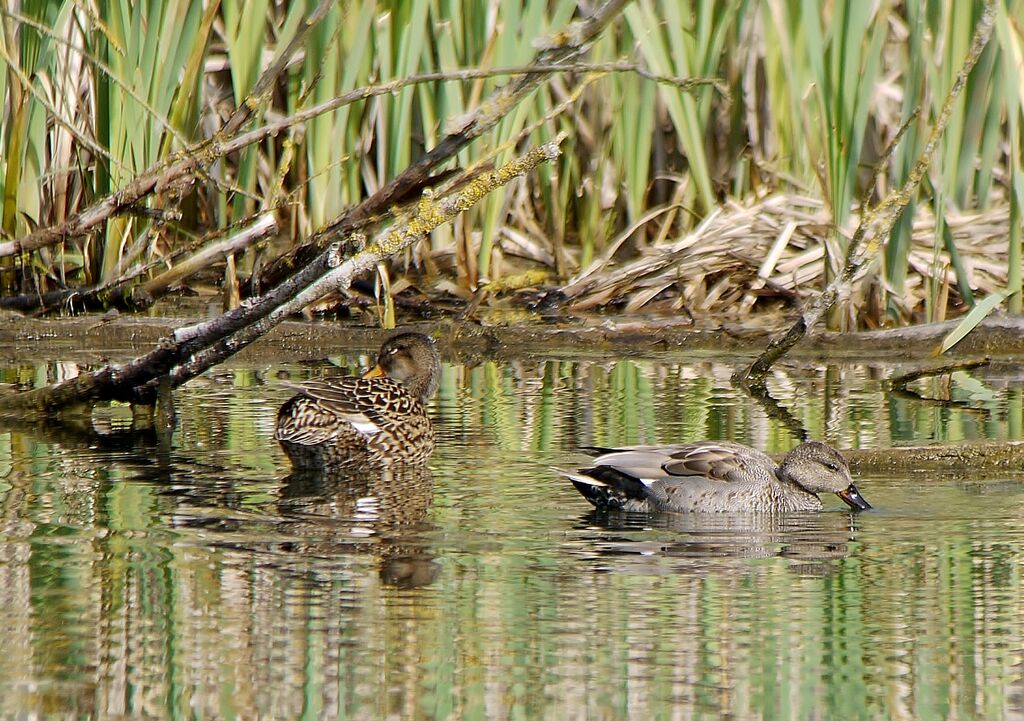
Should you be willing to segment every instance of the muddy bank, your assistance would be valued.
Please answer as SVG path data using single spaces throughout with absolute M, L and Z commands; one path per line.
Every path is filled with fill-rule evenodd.
M 726 354 L 740 357 L 758 354 L 775 328 L 754 328 L 737 325 L 703 325 L 680 320 L 595 318 L 557 325 L 532 322 L 488 325 L 448 320 L 409 326 L 433 334 L 451 359 L 489 357 L 507 359 L 515 358 L 606 355 L 651 357 L 688 351 L 701 354 Z M 0 362 L 11 363 L 35 360 L 63 360 L 91 363 L 124 360 L 150 350 L 157 341 L 175 329 L 195 321 L 189 318 L 139 317 L 122 316 L 111 318 L 91 316 L 62 319 L 34 319 L 11 313 L 0 316 Z M 817 333 L 796 349 L 791 357 L 804 360 L 831 359 L 896 362 L 929 360 L 936 354 L 940 341 L 956 324 L 951 322 L 850 334 Z M 240 363 L 254 363 L 285 358 L 298 360 L 324 358 L 347 349 L 364 350 L 376 347 L 382 334 L 379 328 L 339 321 L 295 321 L 282 323 L 261 340 L 249 346 L 236 357 Z M 990 318 L 944 357 L 1024 356 L 1024 319 Z

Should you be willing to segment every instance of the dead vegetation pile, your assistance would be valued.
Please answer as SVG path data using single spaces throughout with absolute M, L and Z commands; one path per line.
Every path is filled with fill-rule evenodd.
M 585 310 L 611 306 L 626 313 L 645 310 L 682 311 L 695 315 L 718 314 L 747 314 L 790 306 L 820 291 L 826 283 L 826 258 L 842 258 L 842 252 L 826 252 L 830 213 L 821 200 L 804 196 L 776 194 L 746 206 L 730 200 L 683 236 L 648 246 L 633 258 L 622 260 L 621 243 L 613 243 L 608 251 L 561 288 L 574 310 Z M 957 312 L 963 298 L 952 262 L 941 237 L 936 238 L 934 216 L 920 208 L 914 222 L 904 291 L 890 311 L 904 320 L 921 320 L 929 307 L 934 321 Z M 973 293 L 983 295 L 1000 292 L 1006 287 L 1008 262 L 1007 254 L 1008 208 L 1004 206 L 977 213 L 949 215 L 946 220 Z M 856 326 L 869 327 L 881 324 L 887 315 L 881 299 L 887 282 L 884 255 L 864 269 L 855 287 L 855 298 L 842 299 L 843 308 L 857 308 Z M 854 216 L 849 227 L 855 227 L 859 219 Z M 828 268 L 829 277 L 839 269 Z

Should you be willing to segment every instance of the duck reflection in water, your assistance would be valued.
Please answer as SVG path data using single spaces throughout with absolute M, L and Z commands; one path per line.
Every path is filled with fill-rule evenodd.
M 834 564 L 847 556 L 858 532 L 857 514 L 800 512 L 780 514 L 732 513 L 701 514 L 645 513 L 600 509 L 592 509 L 583 515 L 575 527 L 580 534 L 573 542 L 581 556 L 589 557 L 604 569 L 645 574 L 677 571 L 704 572 L 746 564 L 755 559 L 780 558 L 788 562 L 788 570 L 803 575 L 826 575 L 834 570 Z
M 374 367 L 361 377 L 340 377 L 315 380 L 296 387 L 299 392 L 286 402 L 278 412 L 275 436 L 290 459 L 294 470 L 284 483 L 282 509 L 296 520 L 292 530 L 303 524 L 315 524 L 321 534 L 325 525 L 345 527 L 347 546 L 359 553 L 369 548 L 379 558 L 381 579 L 392 586 L 413 587 L 432 583 L 440 570 L 419 535 L 426 526 L 426 515 L 432 498 L 432 479 L 425 464 L 434 449 L 434 431 L 424 406 L 440 384 L 441 360 L 432 340 L 421 333 L 401 332 L 388 337 L 381 346 Z
M 303 537 L 291 545 L 301 545 L 303 553 L 370 553 L 378 559 L 380 579 L 388 585 L 407 588 L 429 585 L 435 581 L 440 570 L 426 536 L 432 525 L 427 519 L 433 493 L 433 483 L 429 468 L 422 464 L 396 466 L 385 468 L 366 467 L 362 469 L 312 468 L 297 469 L 284 479 L 279 509 L 288 522 L 288 535 Z

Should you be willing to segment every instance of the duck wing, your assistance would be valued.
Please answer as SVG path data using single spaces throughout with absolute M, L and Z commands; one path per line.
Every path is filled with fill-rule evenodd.
M 372 437 L 382 432 L 391 433 L 401 420 L 424 415 L 422 405 L 399 382 L 387 377 L 364 378 L 352 376 L 344 376 L 310 381 L 298 386 L 299 394 L 283 406 L 279 414 L 276 438 L 306 445 L 322 443 L 336 436 L 340 427 L 349 432 L 353 430 L 366 437 Z
M 661 466 L 662 470 L 671 477 L 696 477 L 728 483 L 742 483 L 749 482 L 758 475 L 757 471 L 766 467 L 774 468 L 775 464 L 768 456 L 754 449 L 730 443 L 699 443 L 664 448 L 665 458 Z

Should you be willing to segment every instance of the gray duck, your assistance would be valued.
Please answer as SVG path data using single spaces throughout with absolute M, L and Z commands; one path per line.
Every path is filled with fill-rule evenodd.
M 578 491 L 596 507 L 641 512 L 663 511 L 678 512 L 752 512 L 767 513 L 820 510 L 822 506 L 818 493 L 833 492 L 855 511 L 872 508 L 853 483 L 847 462 L 838 451 L 823 443 L 815 441 L 806 442 L 792 449 L 778 465 L 765 453 L 737 443 L 716 441 L 687 444 L 603 449 L 589 466 L 576 470 L 554 469 L 574 483 Z
M 425 402 L 436 392 L 440 379 L 440 358 L 430 338 L 419 333 L 403 332 L 386 339 L 379 352 L 375 366 L 362 376 L 335 377 L 309 381 L 296 387 L 300 392 L 285 403 L 278 412 L 275 436 L 296 468 L 364 464 L 383 466 L 424 463 L 434 449 L 434 430 L 425 409 Z

